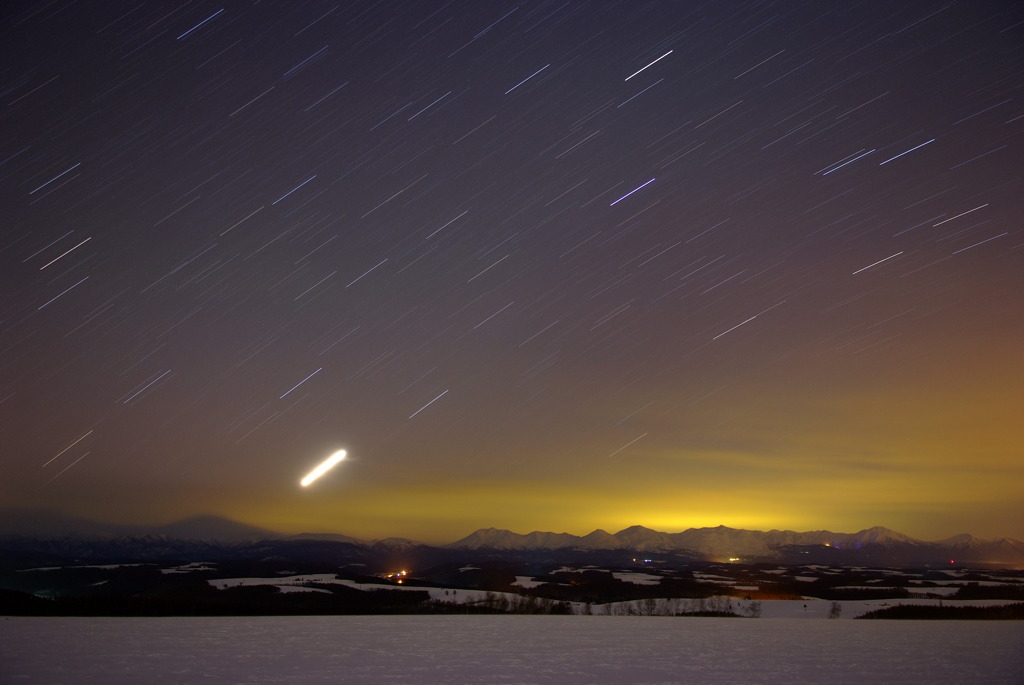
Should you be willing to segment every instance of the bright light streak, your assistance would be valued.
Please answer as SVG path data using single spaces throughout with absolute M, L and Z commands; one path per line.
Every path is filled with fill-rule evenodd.
M 901 153 L 887 159 L 879 164 L 879 166 L 883 165 L 929 144 L 936 141 L 935 137 L 930 140 L 909 149 Z
M 198 29 L 212 19 L 224 12 L 224 9 L 222 8 L 193 27 L 187 31 L 182 34 L 178 36 L 176 40 L 180 40 Z
M 989 202 L 951 217 L 937 223 L 933 224 L 933 228 L 943 224 L 985 207 L 989 206 Z
M 872 149 L 857 156 L 850 160 L 838 165 L 822 174 L 822 176 L 828 175 L 866 156 L 871 154 L 876 151 L 876 149 Z
M 89 237 L 79 243 L 41 267 L 39 270 L 42 270 L 46 268 L 62 258 L 87 242 L 92 239 Z
M 305 180 L 271 203 L 272 206 L 280 202 L 316 178 L 317 178 L 317 174 L 315 174 Z
M 855 275 L 868 269 L 899 256 L 903 254 L 904 250 L 894 254 L 854 271 L 851 275 Z
M 414 417 L 432 404 L 445 395 L 449 391 L 446 388 L 445 390 L 413 413 L 408 417 L 410 419 Z
M 504 94 L 506 95 L 513 91 L 524 83 L 532 78 L 550 66 L 550 64 L 548 64 L 543 67 L 524 79 L 508 90 Z
M 613 206 L 618 203 L 625 199 L 633 194 L 656 180 L 657 179 L 653 178 L 641 185 L 614 201 L 608 206 Z
M 299 482 L 303 488 L 308 486 L 346 457 L 346 450 L 339 450 L 333 454 L 315 468 Z
M 324 367 L 320 367 L 301 381 L 295 385 L 282 395 L 278 399 L 283 399 L 292 392 L 300 386 L 306 382 L 318 373 L 322 371 Z
M 626 82 L 632 78 L 667 56 L 672 54 L 673 50 L 669 50 L 669 51 L 632 74 L 624 79 Z
M 79 166 L 81 165 L 81 163 L 77 163 L 71 167 L 63 172 L 52 178 L 43 184 L 37 187 L 33 190 L 28 193 L 31 195 L 45 187 L 51 183 L 62 177 Z

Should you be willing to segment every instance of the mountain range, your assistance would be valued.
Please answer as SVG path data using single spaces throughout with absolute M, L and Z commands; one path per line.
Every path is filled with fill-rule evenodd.
M 93 544 L 109 549 L 112 542 L 138 550 L 150 545 L 170 553 L 188 543 L 209 548 L 227 547 L 234 548 L 274 544 L 343 545 L 348 548 L 391 553 L 428 548 L 440 551 L 508 554 L 561 551 L 578 553 L 620 551 L 663 554 L 718 561 L 797 563 L 835 563 L 884 562 L 894 564 L 968 562 L 998 565 L 1019 565 L 1024 563 L 1024 541 L 1008 538 L 989 540 L 963 533 L 940 541 L 924 541 L 878 526 L 851 533 L 839 533 L 823 530 L 801 532 L 773 530 L 761 531 L 729 528 L 725 526 L 694 528 L 675 533 L 662 532 L 636 525 L 613 534 L 599 529 L 585 535 L 536 531 L 525 534 L 494 528 L 480 529 L 455 542 L 438 546 L 401 538 L 366 541 L 335 533 L 310 533 L 286 535 L 213 516 L 198 516 L 162 526 L 116 526 L 68 516 L 59 512 L 35 510 L 1 510 L 0 515 L 0 543 L 9 548 L 14 541 L 23 546 L 28 539 L 65 540 L 64 544 L 81 548 Z
M 725 526 L 686 529 L 677 533 L 665 533 L 639 526 L 633 526 L 613 534 L 599 529 L 582 537 L 564 533 L 534 532 L 524 535 L 501 529 L 481 529 L 447 547 L 458 549 L 524 550 L 549 549 L 616 549 L 640 552 L 684 552 L 708 559 L 770 560 L 800 552 L 802 548 L 826 548 L 846 557 L 862 552 L 887 550 L 899 556 L 931 557 L 993 562 L 1016 562 L 1024 560 L 1024 542 L 1013 539 L 985 540 L 969 534 L 962 534 L 934 542 L 924 541 L 878 526 L 852 533 L 837 533 L 825 530 L 802 532 L 772 530 L 768 532 L 730 528 Z

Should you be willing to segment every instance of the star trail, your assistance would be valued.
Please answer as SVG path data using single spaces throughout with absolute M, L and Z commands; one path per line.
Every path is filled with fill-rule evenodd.
M 446 543 L 483 526 L 582 533 L 639 524 L 668 531 L 697 526 L 852 530 L 881 524 L 927 540 L 961 533 L 1024 538 L 1024 427 L 1024 164 L 1024 8 L 1013 2 L 576 2 L 572 1 L 63 3 L 5 2 L 0 110 L 0 412 L 3 438 L 0 507 L 57 510 L 106 521 L 158 523 L 210 513 L 285 532 L 337 532 L 369 539 L 394 535 Z M 340 444 L 350 450 L 343 474 L 299 489 L 297 477 Z

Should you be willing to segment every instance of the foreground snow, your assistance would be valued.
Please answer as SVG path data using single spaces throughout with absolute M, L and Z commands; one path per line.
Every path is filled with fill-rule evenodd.
M 1024 622 L 954 621 L 827 621 L 642 617 L 532 616 L 361 616 L 221 618 L 53 618 L 21 617 L 0 619 L 0 660 L 3 682 L 92 684 L 225 682 L 292 683 L 320 682 L 499 683 L 830 683 L 898 682 L 904 685 L 942 683 L 1000 685 L 1018 684 L 1024 669 Z

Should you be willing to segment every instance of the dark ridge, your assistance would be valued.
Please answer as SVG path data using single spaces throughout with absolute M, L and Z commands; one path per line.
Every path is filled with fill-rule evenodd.
M 1024 620 L 1024 602 L 1014 604 L 983 607 L 970 606 L 928 605 L 899 605 L 869 612 L 855 618 L 862 619 L 894 619 L 917 620 L 941 620 L 945 619 L 964 620 Z

